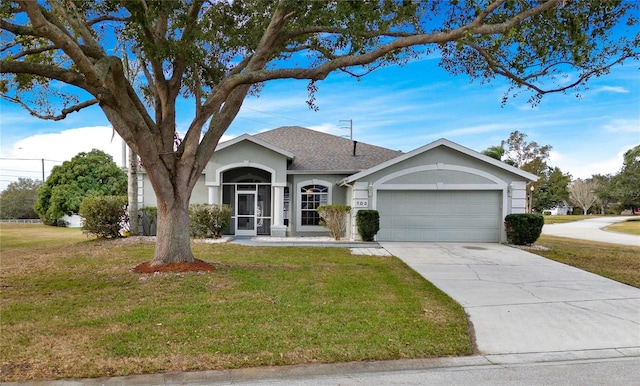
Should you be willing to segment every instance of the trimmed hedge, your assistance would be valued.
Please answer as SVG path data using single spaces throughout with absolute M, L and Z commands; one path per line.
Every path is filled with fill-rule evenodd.
M 539 214 L 510 214 L 505 217 L 505 225 L 508 243 L 518 245 L 524 245 L 533 244 L 540 236 L 544 222 L 544 217 Z
M 363 241 L 374 241 L 375 236 L 379 230 L 379 214 L 377 210 L 364 210 L 359 210 L 356 214 L 356 223 L 358 232 L 360 236 Z

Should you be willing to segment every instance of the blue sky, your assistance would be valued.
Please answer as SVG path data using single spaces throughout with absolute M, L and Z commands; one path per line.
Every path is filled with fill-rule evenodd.
M 380 69 L 358 80 L 341 73 L 334 74 L 318 84 L 315 104 L 320 108 L 317 112 L 307 108 L 306 81 L 275 81 L 266 85 L 259 97 L 248 97 L 238 117 L 226 133 L 224 140 L 246 133 L 252 134 L 282 126 L 297 125 L 338 135 L 349 135 L 348 130 L 339 128 L 349 124 L 340 120 L 352 120 L 354 140 L 406 152 L 443 137 L 478 152 L 498 144 L 516 130 L 526 134 L 529 141 L 553 147 L 549 164 L 576 178 L 587 178 L 594 174 L 616 174 L 622 166 L 622 156 L 625 151 L 640 143 L 640 75 L 638 62 L 628 62 L 613 69 L 611 74 L 592 80 L 579 99 L 573 93 L 546 95 L 537 107 L 527 104 L 528 92 L 500 106 L 507 83 L 497 78 L 488 84 L 473 83 L 466 77 L 449 75 L 437 65 L 437 60 L 431 58 L 411 63 L 405 66 Z M 99 148 L 113 155 L 115 161 L 121 165 L 121 139 L 113 134 L 109 123 L 97 107 L 72 115 L 63 121 L 55 122 L 35 119 L 18 106 L 2 101 L 0 107 L 0 191 L 19 177 L 42 178 L 42 159 L 45 158 L 45 177 L 53 166 L 70 159 L 79 152 Z M 178 113 L 178 128 L 185 129 L 192 118 L 190 101 L 181 101 Z

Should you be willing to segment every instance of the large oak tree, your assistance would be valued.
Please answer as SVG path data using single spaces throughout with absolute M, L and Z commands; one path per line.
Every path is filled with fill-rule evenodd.
M 453 75 L 464 74 L 486 81 L 503 76 L 513 87 L 505 96 L 531 89 L 531 103 L 537 103 L 542 94 L 580 88 L 590 78 L 607 73 L 612 66 L 639 55 L 637 23 L 632 13 L 638 10 L 637 2 L 608 0 L 517 0 L 331 1 L 301 0 L 258 1 L 220 0 L 62 0 L 18 1 L 2 0 L 1 94 L 4 98 L 20 104 L 44 119 L 57 119 L 97 103 L 118 133 L 139 156 L 158 199 L 158 235 L 153 265 L 194 260 L 189 244 L 188 207 L 191 192 L 220 139 L 237 114 L 247 94 L 258 91 L 262 83 L 277 79 L 307 79 L 311 106 L 316 83 L 337 70 L 360 76 L 378 67 L 402 63 L 425 54 L 441 53 L 441 65 Z M 176 99 L 185 95 L 194 101 L 191 124 L 183 137 L 176 136 Z

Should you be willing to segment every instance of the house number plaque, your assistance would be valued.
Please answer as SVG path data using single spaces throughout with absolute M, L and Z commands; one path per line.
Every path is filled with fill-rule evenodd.
M 369 204 L 368 199 L 355 199 L 354 202 L 354 207 L 357 208 L 365 208 L 369 206 Z

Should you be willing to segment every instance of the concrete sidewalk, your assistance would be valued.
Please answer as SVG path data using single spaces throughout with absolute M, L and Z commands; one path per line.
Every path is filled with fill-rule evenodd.
M 380 244 L 458 302 L 464 307 L 475 329 L 477 347 L 481 354 L 525 354 L 554 355 L 595 349 L 614 356 L 640 356 L 640 289 L 629 286 L 508 246 L 497 244 L 419 243 L 384 243 Z
M 543 226 L 542 233 L 548 235 L 572 238 L 603 242 L 636 246 L 640 247 L 640 236 L 608 231 L 604 230 L 604 228 L 614 223 L 624 221 L 628 219 L 640 217 L 638 216 L 629 216 L 625 217 L 613 216 L 608 217 L 598 217 L 591 219 L 565 223 L 553 224 L 546 224 Z

